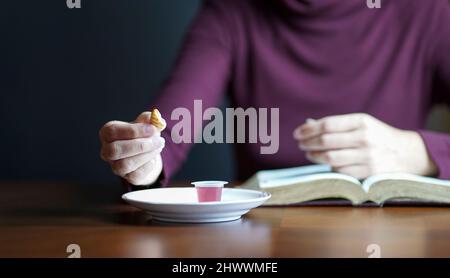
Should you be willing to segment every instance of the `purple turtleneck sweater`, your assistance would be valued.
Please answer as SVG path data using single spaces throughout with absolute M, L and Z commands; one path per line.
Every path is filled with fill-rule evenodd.
M 450 179 L 450 135 L 423 130 L 427 115 L 433 104 L 440 102 L 450 102 L 450 7 L 447 0 L 383 0 L 381 9 L 368 9 L 365 0 L 207 0 L 201 8 L 188 33 L 175 66 L 155 104 L 169 123 L 163 135 L 166 139 L 166 146 L 162 153 L 165 177 L 170 179 L 186 157 L 192 144 L 175 144 L 171 138 L 171 128 L 178 122 L 170 120 L 171 112 L 178 107 L 185 107 L 192 110 L 194 99 L 203 100 L 203 109 L 219 105 L 225 93 L 230 95 L 233 107 L 280 108 L 280 142 L 279 151 L 272 155 L 260 154 L 260 144 L 235 144 L 238 166 L 238 179 L 244 179 L 261 169 L 288 167 L 308 164 L 304 154 L 298 148 L 292 136 L 293 130 L 308 118 L 320 118 L 325 116 L 358 112 L 368 113 L 389 124 L 401 129 L 416 130 L 420 133 L 431 156 L 437 165 L 440 178 Z

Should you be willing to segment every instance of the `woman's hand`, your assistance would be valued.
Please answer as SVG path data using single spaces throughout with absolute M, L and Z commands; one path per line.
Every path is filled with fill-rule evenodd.
M 298 141 L 300 149 L 306 152 L 307 159 L 315 163 L 330 164 L 335 171 L 346 174 L 362 179 L 374 174 L 390 172 L 403 172 L 421 175 L 434 175 L 438 170 L 428 153 L 421 137 L 417 132 L 402 130 L 390 126 L 367 114 L 350 114 L 346 115 L 331 116 L 316 120 L 311 120 L 297 128 L 294 132 L 294 138 Z
M 101 158 L 110 164 L 114 173 L 119 176 L 122 177 L 132 184 L 137 185 L 149 185 L 155 183 L 162 171 L 162 159 L 160 154 L 165 144 L 165 142 L 157 128 L 149 124 L 151 116 L 151 112 L 144 112 L 132 123 L 113 121 L 107 123 L 100 129 L 99 136 L 102 144 L 101 151 Z

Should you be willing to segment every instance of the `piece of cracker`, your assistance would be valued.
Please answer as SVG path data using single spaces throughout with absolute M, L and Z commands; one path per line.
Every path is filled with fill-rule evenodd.
M 154 108 L 151 112 L 151 116 L 150 123 L 156 127 L 161 131 L 165 129 L 166 128 L 166 124 L 164 120 L 163 120 L 161 115 L 158 109 Z

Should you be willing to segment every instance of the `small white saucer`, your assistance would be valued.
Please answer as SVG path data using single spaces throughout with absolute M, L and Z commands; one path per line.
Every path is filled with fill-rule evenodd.
M 269 193 L 252 190 L 240 189 L 224 188 L 222 194 L 222 201 L 201 203 L 197 202 L 196 188 L 162 188 L 137 191 L 124 194 L 122 197 L 126 202 L 136 207 L 146 211 L 156 220 L 168 222 L 189 223 L 205 223 L 231 221 L 239 219 L 250 210 L 261 205 L 271 197 Z

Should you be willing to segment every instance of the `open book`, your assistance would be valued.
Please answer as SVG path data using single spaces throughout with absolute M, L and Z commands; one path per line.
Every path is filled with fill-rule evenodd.
M 437 203 L 446 203 L 450 204 L 450 181 L 448 181 L 402 173 L 383 174 L 372 176 L 362 181 L 347 175 L 337 173 L 333 173 L 328 165 L 314 165 L 285 169 L 259 171 L 241 186 L 243 188 L 254 189 L 268 192 L 273 195 L 264 205 L 287 205 L 323 199 L 345 199 L 350 201 L 354 205 L 359 205 L 366 202 L 373 202 L 380 205 L 387 201 L 415 201 Z

